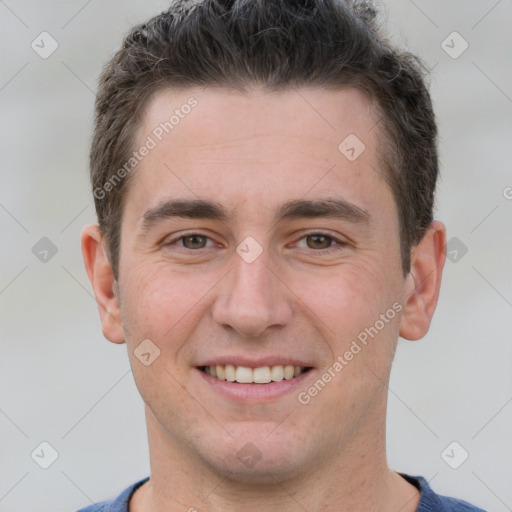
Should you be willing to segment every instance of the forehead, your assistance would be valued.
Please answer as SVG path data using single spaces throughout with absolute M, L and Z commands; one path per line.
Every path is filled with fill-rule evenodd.
M 331 90 L 320 88 L 301 88 L 267 92 L 255 88 L 244 92 L 212 87 L 198 88 L 183 90 L 167 89 L 157 92 L 148 104 L 138 133 L 136 146 L 141 147 L 151 140 L 151 149 L 137 167 L 130 184 L 127 203 L 137 202 L 146 206 L 154 206 L 170 195 L 211 197 L 212 193 L 226 201 L 228 208 L 244 201 L 249 208 L 252 197 L 259 207 L 271 208 L 288 199 L 297 199 L 309 194 L 327 196 L 336 188 L 348 199 L 358 200 L 368 204 L 375 202 L 376 189 L 388 188 L 382 177 L 382 164 L 378 155 L 378 115 L 371 101 L 356 89 Z
M 336 90 L 310 87 L 291 88 L 268 92 L 256 87 L 243 91 L 210 86 L 206 88 L 193 87 L 184 90 L 170 89 L 159 90 L 148 102 L 139 135 L 143 135 L 162 128 L 166 136 L 172 131 L 176 142 L 180 141 L 179 137 L 189 123 L 183 122 L 189 117 L 195 120 L 194 130 L 202 143 L 223 143 L 230 139 L 235 140 L 243 136 L 253 138 L 270 134 L 293 137 L 326 138 L 326 142 L 337 147 L 347 129 L 362 139 L 368 139 L 379 118 L 372 101 L 360 91 L 352 87 Z M 166 131 L 162 125 L 169 121 L 172 127 Z

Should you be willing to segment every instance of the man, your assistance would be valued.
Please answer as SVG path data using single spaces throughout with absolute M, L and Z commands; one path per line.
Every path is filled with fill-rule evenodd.
M 81 235 L 84 261 L 98 303 L 103 333 L 112 343 L 127 343 L 134 378 L 145 404 L 151 464 L 151 477 L 128 487 L 117 499 L 82 510 L 147 512 L 194 511 L 356 511 L 409 512 L 481 510 L 465 502 L 436 495 L 424 479 L 394 472 L 387 467 L 385 444 L 387 386 L 398 337 L 414 340 L 425 336 L 437 303 L 445 257 L 445 226 L 431 216 L 438 169 L 436 124 L 421 65 L 413 56 L 395 51 L 376 30 L 375 11 L 369 3 L 341 1 L 205 0 L 174 2 L 168 11 L 133 29 L 102 74 L 97 97 L 95 130 L 91 150 L 91 175 L 99 226 L 87 226 Z

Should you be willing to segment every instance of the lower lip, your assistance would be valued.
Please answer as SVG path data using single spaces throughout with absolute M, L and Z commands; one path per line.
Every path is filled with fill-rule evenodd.
M 221 380 L 211 376 L 196 368 L 196 369 L 207 384 L 211 386 L 215 391 L 234 400 L 242 402 L 266 402 L 274 400 L 286 394 L 303 387 L 305 380 L 309 378 L 314 370 L 311 369 L 294 378 L 277 382 L 272 382 L 265 384 L 246 384 Z

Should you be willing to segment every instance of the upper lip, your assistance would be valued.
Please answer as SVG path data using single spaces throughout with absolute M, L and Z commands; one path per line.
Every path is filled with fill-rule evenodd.
M 312 367 L 311 363 L 300 359 L 283 356 L 267 356 L 255 358 L 256 357 L 240 356 L 236 356 L 219 356 L 209 359 L 204 362 L 197 365 L 198 367 L 207 366 L 224 365 L 231 364 L 235 366 L 240 366 L 254 368 L 269 366 L 284 365 L 282 366 L 290 365 L 297 367 Z

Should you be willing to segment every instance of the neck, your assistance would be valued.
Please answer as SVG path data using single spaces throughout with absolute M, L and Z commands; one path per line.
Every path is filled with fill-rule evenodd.
M 263 510 L 270 512 L 296 512 L 306 510 L 313 512 L 337 511 L 356 512 L 362 509 L 383 512 L 393 511 L 414 512 L 418 506 L 420 494 L 417 489 L 387 467 L 385 452 L 385 414 L 381 411 L 375 411 L 340 450 L 333 449 L 327 460 L 313 461 L 303 473 L 289 474 L 267 474 L 266 478 L 259 478 L 257 483 L 241 480 L 231 473 L 220 474 L 178 442 L 169 438 L 150 411 L 146 409 L 151 467 L 151 479 L 136 491 L 130 502 L 130 512 L 170 512 L 175 510 L 221 512 L 236 512 L 243 506 L 244 512 L 255 512 Z

